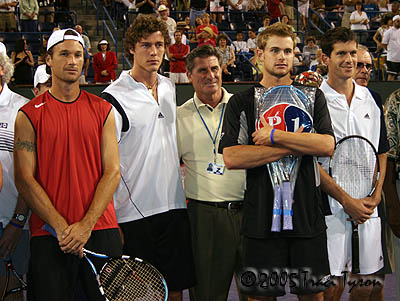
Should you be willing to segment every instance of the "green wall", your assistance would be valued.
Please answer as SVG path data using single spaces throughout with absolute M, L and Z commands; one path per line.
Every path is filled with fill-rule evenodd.
M 395 90 L 400 88 L 400 82 L 392 82 L 384 81 L 380 82 L 376 81 L 371 81 L 368 87 L 379 93 L 384 101 L 394 90 Z M 177 94 L 177 104 L 180 105 L 193 96 L 193 88 L 191 84 L 176 84 Z M 247 89 L 255 84 L 255 82 L 251 83 L 229 83 L 223 85 L 230 93 L 236 93 Z M 33 98 L 32 87 L 27 86 L 21 87 L 14 87 L 10 86 L 11 89 L 17 93 L 22 95 L 28 98 Z M 87 85 L 81 87 L 85 90 L 96 95 L 100 95 L 103 90 L 105 89 L 106 85 Z

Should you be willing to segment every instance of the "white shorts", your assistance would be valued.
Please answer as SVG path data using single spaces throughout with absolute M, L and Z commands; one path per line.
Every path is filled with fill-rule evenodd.
M 170 80 L 174 83 L 189 83 L 189 80 L 186 74 L 187 73 L 174 73 L 170 72 Z
M 350 272 L 352 265 L 351 258 L 352 260 L 351 247 L 352 227 L 351 222 L 346 220 L 350 217 L 342 210 L 333 215 L 325 216 L 327 226 L 328 250 L 329 259 L 331 274 L 335 276 L 343 276 L 343 272 L 347 271 Z M 359 243 L 360 257 L 360 274 L 366 275 L 375 273 L 383 267 L 384 263 L 381 242 L 381 221 L 380 217 L 373 217 L 363 224 L 359 225 L 359 235 L 360 239 Z

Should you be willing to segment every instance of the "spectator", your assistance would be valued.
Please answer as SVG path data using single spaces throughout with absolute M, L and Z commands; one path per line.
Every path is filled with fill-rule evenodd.
M 287 15 L 289 20 L 293 20 L 295 18 L 294 11 L 294 0 L 281 0 L 284 6 L 284 10 L 283 13 Z
M 46 67 L 48 66 L 44 64 L 37 67 L 34 77 L 34 85 L 33 92 L 35 97 L 40 95 L 44 93 L 46 91 L 50 89 L 51 85 L 51 77 L 46 71 Z
M 396 76 L 399 74 L 400 70 L 400 50 L 399 52 L 400 46 L 400 15 L 396 15 L 393 19 L 393 26 L 389 30 L 385 32 L 382 43 L 384 48 L 387 50 L 387 66 L 388 80 L 390 81 L 395 80 Z
M 150 14 L 154 13 L 154 10 L 156 6 L 155 1 L 153 3 L 153 0 L 137 0 L 136 3 L 136 8 L 138 9 L 138 13 L 141 14 Z
M 231 81 L 233 80 L 232 73 L 234 67 L 235 57 L 235 53 L 233 47 L 228 45 L 228 37 L 224 34 L 220 34 L 217 38 L 217 42 L 218 46 L 217 47 L 218 51 L 221 53 L 222 59 L 221 63 L 222 75 L 222 80 L 225 81 Z
M 38 0 L 39 8 L 39 23 L 43 23 L 45 22 L 50 23 L 54 23 L 54 17 L 55 5 L 54 0 Z
M 250 60 L 253 66 L 252 69 L 253 76 L 253 80 L 257 81 L 261 81 L 263 76 L 263 63 L 259 57 L 257 56 L 259 55 L 254 55 Z M 258 78 L 257 76 L 258 73 Z
M 324 78 L 326 78 L 328 71 L 328 69 L 326 65 L 324 64 L 318 64 L 317 66 L 316 64 L 316 69 L 315 73 L 316 72 L 322 76 Z
M 191 0 L 190 3 L 190 13 L 189 18 L 190 16 L 190 22 L 191 26 L 195 27 L 195 21 L 196 17 L 202 17 L 206 12 L 207 7 L 208 3 L 208 0 Z M 189 8 L 188 0 L 184 0 L 185 6 Z
M 316 53 L 316 52 L 319 48 L 320 47 L 316 44 L 316 40 L 314 36 L 310 36 L 306 38 L 306 44 L 303 48 L 303 60 L 305 63 L 305 65 L 309 66 L 311 61 L 315 59 Z
M 116 79 L 116 75 L 115 71 L 117 67 L 117 61 L 115 52 L 111 51 L 109 44 L 107 40 L 103 40 L 98 43 L 98 48 L 97 46 L 99 52 L 94 55 L 93 60 L 93 67 L 95 75 L 95 83 L 108 83 Z
M 257 37 L 256 33 L 253 29 L 249 29 L 251 30 L 248 30 L 248 34 L 247 47 L 249 50 L 249 51 L 254 53 L 257 47 Z
M 185 83 L 189 82 L 186 73 L 186 67 L 185 60 L 190 51 L 190 47 L 187 45 L 182 43 L 182 35 L 181 31 L 176 31 L 174 34 L 175 43 L 168 47 L 168 57 L 170 61 L 170 78 L 172 82 L 177 83 Z
M 233 45 L 236 53 L 243 52 L 247 52 L 250 50 L 247 48 L 247 44 L 246 41 L 243 40 L 244 35 L 243 34 L 241 31 L 237 31 L 236 36 L 236 41 L 233 41 Z
M 352 12 L 351 17 L 350 15 L 351 30 L 356 34 L 358 41 L 359 44 L 365 44 L 367 40 L 368 36 L 368 28 L 369 20 L 367 15 L 363 10 L 363 6 L 361 1 L 356 2 L 356 10 Z
M 169 9 L 164 5 L 160 5 L 158 9 L 158 12 L 160 16 L 160 20 L 166 23 L 171 40 L 172 39 L 176 30 L 177 24 L 176 26 L 176 22 L 173 18 L 169 17 Z
M 219 32 L 217 26 L 210 24 L 210 16 L 208 13 L 204 13 L 202 16 L 202 25 L 199 25 L 196 29 L 196 36 L 198 40 L 199 44 L 203 44 L 206 35 L 204 32 L 203 28 L 208 27 L 212 30 L 207 32 L 212 36 L 210 37 L 213 41 L 215 47 L 216 37 L 217 37 Z
M 32 84 L 33 75 L 32 70 L 34 64 L 34 60 L 31 52 L 27 48 L 27 44 L 25 39 L 20 39 L 16 41 L 15 51 L 12 52 L 11 56 L 12 62 L 14 65 L 14 71 L 13 82 L 16 84 Z
M 90 40 L 88 36 L 83 30 L 82 26 L 78 24 L 78 25 L 75 26 L 75 30 L 81 35 L 84 42 L 84 46 L 90 55 L 91 55 L 91 44 Z
M 282 23 L 291 27 L 291 28 L 294 33 L 295 31 L 294 27 L 290 25 L 290 20 L 288 16 L 288 15 L 285 14 L 281 16 L 281 23 Z
M 258 33 L 261 33 L 264 29 L 270 25 L 271 18 L 269 14 L 266 14 L 263 18 L 263 26 L 258 29 Z
M 5 31 L 14 32 L 16 29 L 16 25 L 15 14 L 14 12 L 16 7 L 18 3 L 18 1 L 12 0 L 0 0 L 0 32 L 7 32 Z
M 213 39 L 214 34 L 213 30 L 210 27 L 206 26 L 207 27 L 203 27 L 201 30 L 202 41 L 200 43 L 200 40 L 197 47 L 208 44 L 214 46 L 215 48 L 216 44 L 214 37 Z
M 46 48 L 47 49 L 48 38 L 50 37 L 46 36 L 43 36 L 42 39 L 42 45 L 39 50 L 38 60 L 37 64 L 40 66 L 40 65 L 45 64 L 45 57 L 47 52 Z
M 391 4 L 391 13 L 394 15 L 398 15 L 400 14 L 399 7 L 399 2 L 397 1 L 393 1 Z
M 355 11 L 355 4 L 359 1 L 357 0 L 343 0 L 344 7 L 343 5 L 344 12 L 341 25 L 343 27 L 349 28 L 350 30 L 350 17 L 353 11 Z
M 37 32 L 37 22 L 39 10 L 39 8 L 37 0 L 20 0 L 19 6 L 20 10 L 20 16 L 21 28 L 22 32 Z
M 214 21 L 215 22 L 219 23 L 222 22 L 222 17 L 224 13 L 224 8 L 223 1 L 221 0 L 210 0 L 210 9 L 211 15 Z
M 279 0 L 267 0 L 267 6 L 270 16 L 270 24 L 272 24 L 279 21 L 282 14 L 281 12 L 282 7 L 284 10 L 284 7 L 281 1 Z
M 311 71 L 316 71 L 317 66 L 321 64 L 325 64 L 323 62 L 322 55 L 322 51 L 321 49 L 317 49 L 315 56 L 315 59 L 311 61 L 310 66 L 309 66 Z
M 298 10 L 301 16 L 303 28 L 305 31 L 307 28 L 307 21 L 309 14 L 309 0 L 299 0 L 298 3 Z
M 195 27 L 192 27 L 191 25 L 189 37 L 190 43 L 198 43 L 198 39 L 196 33 L 196 29 L 201 25 L 203 25 L 203 21 L 202 21 L 201 17 L 196 17 L 195 22 Z M 185 17 L 188 18 L 190 17 Z
M 376 54 L 377 53 L 382 52 L 381 57 L 384 56 L 386 56 L 386 52 L 384 49 L 382 42 L 384 34 L 387 30 L 389 30 L 393 23 L 392 18 L 390 15 L 386 15 L 382 18 L 381 22 L 381 26 L 378 28 L 373 37 L 373 39 L 375 42 L 377 46 Z
M 78 80 L 80 85 L 87 84 L 86 79 L 86 78 L 88 75 L 88 70 L 90 63 L 90 56 L 86 48 L 84 46 L 83 48 L 83 54 L 84 64 L 81 73 L 81 75 Z

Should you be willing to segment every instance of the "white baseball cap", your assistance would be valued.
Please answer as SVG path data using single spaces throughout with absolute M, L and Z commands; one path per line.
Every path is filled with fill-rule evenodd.
M 395 15 L 397 16 L 394 16 L 392 20 L 393 20 L 393 22 L 400 18 L 400 15 Z
M 105 44 L 109 44 L 107 40 L 101 40 L 99 43 L 99 45 Z
M 79 42 L 84 48 L 84 43 L 83 39 L 79 33 L 75 30 L 70 28 L 69 29 L 57 30 L 52 33 L 48 40 L 47 46 L 47 50 L 48 50 L 55 45 L 66 40 L 75 40 Z M 68 31 L 70 30 L 76 33 L 76 35 L 66 35 L 67 30 Z
M 45 83 L 49 80 L 50 76 L 50 75 L 46 73 L 46 64 L 41 64 L 43 65 L 38 66 L 35 73 L 34 78 L 34 87 L 36 88 L 38 84 L 41 84 Z
M 158 12 L 164 11 L 168 9 L 165 5 L 160 5 L 158 9 Z
M 5 46 L 1 41 L 0 43 L 0 54 L 7 55 L 7 51 Z

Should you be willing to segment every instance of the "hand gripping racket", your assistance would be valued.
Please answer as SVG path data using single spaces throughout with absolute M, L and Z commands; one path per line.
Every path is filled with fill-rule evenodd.
M 100 292 L 108 301 L 166 301 L 168 297 L 168 291 L 166 282 L 164 278 L 158 270 L 148 263 L 138 258 L 134 258 L 124 255 L 120 257 L 115 257 L 111 258 L 106 255 L 93 252 L 83 248 L 84 256 L 88 262 L 96 278 Z M 107 261 L 98 273 L 93 263 L 88 257 L 88 255 L 100 258 L 107 259 Z M 41 228 L 47 231 L 56 238 L 56 233 L 50 225 L 46 224 Z
M 312 130 L 311 103 L 308 97 L 299 89 L 293 86 L 276 86 L 268 90 L 258 99 L 256 99 L 256 130 L 262 128 L 261 117 L 265 118 L 269 125 L 276 129 L 293 132 L 298 130 L 302 125 L 304 133 Z M 283 230 L 293 230 L 293 225 L 292 218 L 293 212 L 292 208 L 294 187 L 297 177 L 299 167 L 302 159 L 291 155 L 267 164 L 267 168 L 270 175 L 274 193 L 272 222 L 271 229 L 272 232 L 281 232 L 281 216 L 283 213 Z
M 4 288 L 1 294 L 0 301 L 5 301 L 8 296 L 27 290 L 27 285 L 25 281 L 22 278 L 16 271 L 14 267 L 10 257 L 3 259 L 5 263 L 6 275 L 4 286 Z M 15 276 L 19 283 L 19 286 L 9 289 L 8 288 L 10 277 L 10 273 L 12 272 L 14 276 Z M 0 237 L 2 236 L 3 232 L 3 225 L 4 224 L 0 223 Z
M 351 135 L 340 140 L 336 144 L 334 153 L 329 162 L 329 171 L 330 175 L 339 186 L 352 198 L 359 199 L 371 196 L 374 191 L 379 178 L 379 172 L 380 168 L 379 164 L 378 155 L 374 146 L 369 140 L 361 136 Z M 359 258 L 359 239 L 358 224 L 353 221 L 352 226 L 352 273 L 360 273 Z

